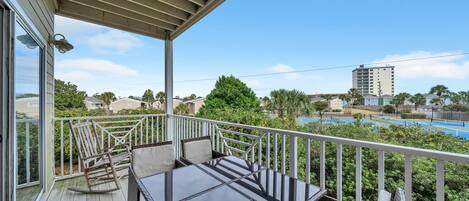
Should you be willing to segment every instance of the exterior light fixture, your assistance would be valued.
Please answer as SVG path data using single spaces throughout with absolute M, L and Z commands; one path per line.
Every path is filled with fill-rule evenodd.
M 55 34 L 51 39 L 50 37 L 49 43 L 53 45 L 57 48 L 60 53 L 64 53 L 73 49 L 75 47 L 71 44 L 70 44 L 62 34 Z

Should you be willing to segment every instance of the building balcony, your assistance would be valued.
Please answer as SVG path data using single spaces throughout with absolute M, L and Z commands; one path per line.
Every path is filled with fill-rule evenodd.
M 54 118 L 55 139 L 53 156 L 55 163 L 55 183 L 47 199 L 51 201 L 70 200 L 127 200 L 127 177 L 120 180 L 121 190 L 105 194 L 81 194 L 66 190 L 70 187 L 87 188 L 78 154 L 69 126 L 68 122 L 94 122 L 96 130 L 100 138 L 102 149 L 114 149 L 126 143 L 137 145 L 168 141 L 171 137 L 175 143 L 176 157 L 181 157 L 181 147 L 180 140 L 203 136 L 210 136 L 212 141 L 213 149 L 228 155 L 240 156 L 245 154 L 249 160 L 319 187 L 327 191 L 330 198 L 340 198 L 345 184 L 355 183 L 356 197 L 367 196 L 362 193 L 362 186 L 364 182 L 363 172 L 367 169 L 376 172 L 376 193 L 380 190 L 386 188 L 386 172 L 395 170 L 386 169 L 387 157 L 398 155 L 404 157 L 403 170 L 403 187 L 407 193 L 412 192 L 413 184 L 418 183 L 421 178 L 413 178 L 412 171 L 420 171 L 413 166 L 413 159 L 435 161 L 435 196 L 444 194 L 445 166 L 458 164 L 463 165 L 469 164 L 469 156 L 467 155 L 380 143 L 329 136 L 311 133 L 247 125 L 192 117 L 160 114 L 141 115 L 90 117 Z M 21 162 L 29 170 L 20 175 L 24 176 L 18 192 L 27 200 L 28 192 L 38 184 L 31 175 L 35 165 L 30 164 L 31 156 L 26 155 L 25 160 Z M 251 150 L 245 150 L 239 143 L 250 143 L 250 137 L 239 137 L 237 145 L 226 136 L 257 136 L 259 139 Z M 344 167 L 344 160 L 354 160 L 355 167 Z M 354 168 L 355 175 L 344 175 L 344 168 Z M 364 152 L 372 152 L 373 158 L 364 158 Z M 353 150 L 354 155 L 345 155 L 345 150 Z M 25 141 L 33 141 L 28 139 L 31 135 L 25 134 Z M 330 181 L 336 184 L 331 190 Z M 107 189 L 107 185 L 103 185 L 99 188 Z M 331 155 L 331 151 L 334 158 L 325 158 Z M 25 125 L 35 123 L 26 121 Z M 25 150 L 31 150 L 28 145 Z M 376 164 L 369 163 L 376 160 Z

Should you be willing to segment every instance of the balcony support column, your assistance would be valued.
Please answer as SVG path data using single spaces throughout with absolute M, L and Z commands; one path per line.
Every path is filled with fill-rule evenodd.
M 174 128 L 172 115 L 173 113 L 173 42 L 170 37 L 170 33 L 166 31 L 165 48 L 165 101 L 166 123 L 166 132 L 167 140 L 173 140 L 173 128 Z

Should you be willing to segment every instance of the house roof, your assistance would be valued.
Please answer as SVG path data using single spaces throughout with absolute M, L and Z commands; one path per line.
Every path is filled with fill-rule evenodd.
M 184 101 L 184 103 L 193 103 L 203 101 L 206 99 L 204 98 L 197 98 L 195 99 Z
M 67 17 L 102 25 L 124 30 L 153 37 L 160 39 L 174 39 L 225 1 L 223 0 L 59 0 L 57 7 L 57 14 Z
M 93 97 L 87 97 L 86 96 L 85 101 L 93 103 L 103 103 L 103 101 L 97 98 Z
M 126 101 L 131 102 L 145 103 L 145 102 L 138 100 L 133 99 L 126 97 L 125 98 L 121 98 L 111 103 Z

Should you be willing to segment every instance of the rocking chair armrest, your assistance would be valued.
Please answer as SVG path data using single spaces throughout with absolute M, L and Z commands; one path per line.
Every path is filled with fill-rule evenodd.
M 105 156 L 109 157 L 110 160 L 112 151 L 107 151 L 105 152 L 91 156 L 83 158 L 82 159 L 82 160 L 86 160 L 96 158 L 101 158 Z

